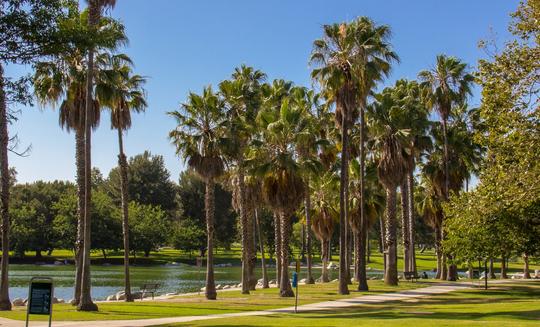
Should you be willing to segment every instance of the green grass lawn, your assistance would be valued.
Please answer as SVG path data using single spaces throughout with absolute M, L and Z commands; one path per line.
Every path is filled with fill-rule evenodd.
M 251 317 L 240 317 L 191 322 L 187 324 L 175 324 L 166 326 L 340 326 L 412 326 L 416 327 L 427 326 L 471 326 L 475 325 L 500 326 L 540 326 L 540 282 L 531 281 L 493 286 L 486 291 L 482 289 L 474 289 L 459 291 L 427 298 L 404 301 L 389 302 L 376 305 L 365 305 L 341 310 L 295 314 L 285 314 Z
M 237 291 L 219 292 L 217 301 L 208 301 L 202 296 L 186 296 L 178 297 L 171 301 L 152 301 L 148 300 L 131 303 L 99 303 L 99 312 L 90 313 L 86 312 L 77 312 L 73 306 L 66 304 L 53 305 L 53 321 L 68 320 L 104 320 L 127 319 L 141 319 L 182 316 L 204 315 L 270 309 L 294 306 L 294 298 L 279 298 L 277 289 L 256 290 L 249 295 L 244 295 Z M 337 295 L 337 283 L 326 283 L 328 284 L 300 285 L 299 298 L 299 304 L 306 304 L 350 297 L 356 297 L 369 293 L 361 292 L 352 292 L 347 296 Z M 382 281 L 369 281 L 370 290 L 369 294 L 386 293 L 432 285 L 434 282 L 423 282 L 415 283 L 403 282 L 397 287 L 385 286 Z M 25 320 L 26 307 L 17 307 L 12 311 L 0 312 L 0 317 L 19 320 Z M 46 320 L 47 316 L 34 316 L 33 320 Z M 350 289 L 353 290 L 355 286 L 351 285 Z

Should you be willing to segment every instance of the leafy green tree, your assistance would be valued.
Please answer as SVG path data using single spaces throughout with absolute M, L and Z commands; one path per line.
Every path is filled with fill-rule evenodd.
M 138 203 L 156 206 L 160 206 L 171 218 L 175 213 L 178 206 L 176 198 L 176 186 L 170 179 L 170 174 L 165 165 L 163 156 L 159 155 L 153 155 L 148 151 L 144 152 L 128 159 L 127 180 L 128 198 Z M 107 191 L 119 206 L 121 204 L 120 173 L 118 167 L 114 167 L 110 172 L 104 186 Z
M 181 172 L 178 187 L 178 196 L 180 204 L 180 225 L 193 227 L 197 225 L 204 235 L 206 226 L 205 219 L 204 206 L 205 186 L 203 180 L 190 170 Z M 229 248 L 235 240 L 236 234 L 236 224 L 237 216 L 232 207 L 231 193 L 223 188 L 220 184 L 216 184 L 215 197 L 215 228 L 216 232 L 215 239 L 217 245 Z M 206 250 L 205 238 L 203 238 L 198 249 L 202 249 Z
M 151 251 L 154 251 L 165 244 L 168 239 L 169 231 L 172 226 L 172 224 L 165 211 L 159 206 L 155 206 L 144 204 L 140 204 L 136 202 L 132 201 L 129 206 L 129 211 L 130 243 L 130 249 L 133 251 L 143 251 L 145 256 L 148 257 Z
M 10 180 L 8 155 L 10 138 L 8 130 L 8 122 L 15 117 L 8 107 L 8 101 L 29 102 L 29 97 L 26 91 L 26 80 L 24 79 L 14 82 L 4 75 L 4 67 L 8 64 L 29 64 L 43 56 L 52 55 L 62 51 L 63 45 L 60 35 L 60 23 L 66 15 L 65 5 L 76 6 L 75 2 L 56 0 L 47 1 L 31 0 L 6 0 L 0 2 L 0 140 L 0 193 L 2 229 L 2 257 L 0 271 L 0 310 L 11 310 L 11 303 L 9 297 L 9 282 L 8 273 L 10 216 L 9 218 Z
M 183 220 L 173 225 L 175 226 L 173 228 L 172 234 L 169 241 L 174 248 L 179 250 L 188 251 L 191 255 L 191 252 L 196 250 L 200 251 L 205 248 L 205 243 L 206 237 L 204 229 L 199 226 L 195 221 L 189 220 Z
M 207 234 L 207 269 L 205 295 L 207 299 L 215 300 L 217 296 L 215 285 L 213 265 L 214 239 L 215 224 L 214 220 L 215 214 L 215 182 L 224 172 L 223 150 L 225 142 L 225 116 L 221 99 L 212 91 L 211 87 L 206 87 L 201 96 L 190 92 L 187 102 L 182 105 L 182 110 L 168 113 L 177 120 L 178 127 L 169 133 L 169 137 L 177 148 L 177 153 L 182 156 L 188 164 L 204 181 L 206 189 L 205 194 L 205 206 Z

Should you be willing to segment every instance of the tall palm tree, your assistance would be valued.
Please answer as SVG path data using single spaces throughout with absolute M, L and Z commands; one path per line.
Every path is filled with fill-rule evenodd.
M 229 123 L 229 139 L 233 140 L 227 152 L 230 160 L 234 165 L 232 173 L 236 176 L 239 198 L 239 212 L 241 224 L 242 244 L 242 294 L 249 294 L 249 289 L 254 289 L 257 282 L 254 272 L 256 261 L 256 254 L 253 240 L 254 236 L 253 220 L 245 209 L 245 160 L 246 151 L 249 143 L 254 134 L 255 119 L 260 108 L 262 100 L 261 91 L 261 86 L 266 77 L 264 73 L 251 67 L 243 65 L 236 68 L 232 75 L 232 79 L 221 82 L 219 86 L 221 95 L 224 99 Z
M 326 283 L 330 281 L 328 272 L 329 250 L 330 241 L 334 231 L 334 227 L 339 215 L 336 209 L 339 179 L 335 172 L 328 171 L 323 174 L 314 176 L 313 181 L 310 185 L 313 199 L 312 213 L 313 219 L 311 228 L 321 243 L 321 251 L 322 267 L 320 281 Z
M 398 80 L 395 85 L 394 97 L 403 111 L 407 113 L 404 117 L 403 126 L 409 130 L 410 141 L 407 146 L 409 155 L 407 176 L 400 187 L 401 191 L 402 217 L 402 235 L 404 251 L 404 271 L 411 271 L 416 272 L 415 247 L 414 237 L 415 229 L 414 192 L 414 172 L 416 169 L 416 162 L 421 159 L 426 150 L 430 149 L 432 144 L 429 134 L 431 123 L 429 120 L 429 110 L 424 101 L 422 95 L 423 89 L 416 81 Z
M 131 113 L 144 111 L 147 106 L 145 93 L 143 86 L 146 82 L 145 78 L 139 75 L 132 75 L 130 67 L 131 63 L 130 59 L 123 55 L 111 55 L 105 54 L 102 59 L 109 69 L 101 72 L 101 83 L 96 84 L 96 96 L 102 100 L 103 105 L 111 109 L 111 128 L 117 130 L 118 134 L 118 141 L 119 149 L 118 162 L 120 174 L 120 179 L 122 222 L 124 253 L 124 283 L 125 301 L 129 302 L 133 301 L 131 290 L 129 267 L 129 218 L 128 176 L 127 172 L 128 166 L 126 157 L 124 153 L 123 138 L 123 131 L 127 130 L 132 126 Z
M 432 69 L 423 71 L 419 73 L 419 77 L 430 90 L 428 97 L 428 101 L 431 105 L 438 113 L 441 120 L 443 135 L 443 145 L 444 154 L 443 158 L 444 176 L 444 192 L 443 197 L 446 202 L 449 198 L 450 184 L 448 137 L 448 121 L 452 108 L 456 105 L 462 104 L 471 93 L 471 88 L 475 78 L 467 72 L 467 65 L 458 58 L 442 55 L 438 55 L 436 59 L 436 66 Z M 448 280 L 457 280 L 457 268 L 454 264 L 448 272 Z
M 85 59 L 77 50 L 72 53 L 66 54 L 53 61 L 37 63 L 33 80 L 35 95 L 42 105 L 51 105 L 55 108 L 60 101 L 59 112 L 59 124 L 69 132 L 74 130 L 75 134 L 76 176 L 78 197 L 77 220 L 77 233 L 75 249 L 76 272 L 74 290 L 75 306 L 80 298 L 81 287 L 82 267 L 84 216 L 84 182 L 85 178 L 84 169 L 84 142 L 86 87 L 86 70 Z M 92 115 L 92 126 L 95 130 L 99 124 L 100 114 L 99 103 L 94 99 Z
M 385 241 L 386 259 L 385 284 L 390 285 L 397 285 L 398 281 L 397 266 L 397 256 L 396 191 L 397 187 L 401 185 L 406 176 L 408 155 L 405 150 L 408 139 L 408 130 L 402 128 L 402 123 L 403 111 L 396 104 L 393 88 L 387 88 L 380 94 L 375 96 L 375 100 L 369 109 L 370 119 L 370 128 L 374 142 L 375 147 L 378 151 L 378 160 L 377 169 L 380 182 L 382 183 L 386 190 L 386 237 Z
M 373 21 L 366 17 L 361 17 L 348 24 L 336 24 L 324 26 L 324 37 L 315 41 L 310 61 L 319 67 L 312 72 L 312 77 L 318 80 L 325 95 L 329 101 L 335 103 L 336 111 L 336 118 L 341 126 L 342 134 L 342 142 L 340 220 L 340 283 L 339 290 L 340 294 L 348 294 L 348 289 L 346 285 L 345 228 L 347 213 L 348 176 L 349 144 L 348 129 L 358 116 L 358 109 L 360 109 L 361 123 L 361 135 L 365 135 L 363 113 L 367 102 L 367 98 L 376 83 L 390 72 L 390 62 L 398 59 L 396 54 L 392 51 L 388 39 L 390 35 L 389 27 L 385 25 L 377 26 Z M 358 289 L 367 290 L 367 280 L 365 274 L 365 260 L 360 260 L 361 278 Z M 364 172 L 364 141 L 362 136 L 360 149 L 361 167 Z M 363 250 L 365 253 L 365 241 L 367 234 L 362 231 L 360 241 L 363 242 Z M 363 217 L 363 206 L 361 206 L 361 214 Z M 360 186 L 362 195 L 363 181 Z
M 280 296 L 285 297 L 294 296 L 290 283 L 288 270 L 289 266 L 289 242 L 291 231 L 291 216 L 303 200 L 306 191 L 304 182 L 302 178 L 302 170 L 310 166 L 309 162 L 297 162 L 296 145 L 308 136 L 309 132 L 304 107 L 294 105 L 289 99 L 284 99 L 280 108 L 276 108 L 272 103 L 265 105 L 264 109 L 258 114 L 257 120 L 262 132 L 261 139 L 254 144 L 250 161 L 254 174 L 262 178 L 262 191 L 265 202 L 280 216 L 281 242 L 281 267 Z
M 207 266 L 205 294 L 207 299 L 215 300 L 217 296 L 214 279 L 213 254 L 215 197 L 214 193 L 215 187 L 215 180 L 224 173 L 223 149 L 225 142 L 225 118 L 223 104 L 219 97 L 212 91 L 211 87 L 206 87 L 201 96 L 190 92 L 187 102 L 182 105 L 182 111 L 176 111 L 168 113 L 177 120 L 178 127 L 168 135 L 177 148 L 177 153 L 183 156 L 189 166 L 204 180 L 206 185 L 205 200 L 205 208 L 207 228 Z
M 91 242 L 90 238 L 91 232 L 91 173 L 92 169 L 91 160 L 91 149 L 92 111 L 94 80 L 94 60 L 95 48 L 91 47 L 88 52 L 86 90 L 85 119 L 85 144 L 84 148 L 85 166 L 85 189 L 83 237 L 84 241 L 83 245 L 81 287 L 81 294 L 77 308 L 81 311 L 98 311 L 97 305 L 92 301 L 91 294 L 90 265 L 90 256 Z M 102 13 L 105 8 L 112 8 L 116 5 L 116 0 L 87 0 L 88 5 L 88 25 L 91 30 L 97 30 Z
M 296 148 L 300 160 L 317 160 L 317 144 L 321 144 L 326 141 L 317 139 L 317 130 L 318 128 L 316 119 L 312 111 L 314 107 L 318 106 L 318 95 L 312 90 L 302 87 L 295 87 L 291 92 L 291 100 L 297 106 L 304 108 L 308 122 L 308 127 L 312 132 L 306 134 L 307 138 L 301 139 Z M 307 273 L 306 284 L 314 284 L 314 279 L 312 273 L 312 249 L 311 226 L 311 208 L 310 181 L 311 177 L 308 171 L 304 177 L 307 192 L 305 194 L 304 204 L 305 222 L 306 228 L 305 237 L 307 257 Z

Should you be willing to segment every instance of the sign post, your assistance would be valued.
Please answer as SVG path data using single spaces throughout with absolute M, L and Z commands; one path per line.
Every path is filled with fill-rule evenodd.
M 28 327 L 29 321 L 29 315 L 49 315 L 49 327 L 51 326 L 52 316 L 52 305 L 54 293 L 53 281 L 52 278 L 46 277 L 33 277 L 30 282 L 28 300 L 27 304 L 26 327 Z

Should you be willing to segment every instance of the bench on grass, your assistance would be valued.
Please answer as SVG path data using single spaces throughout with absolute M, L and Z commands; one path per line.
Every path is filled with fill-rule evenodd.
M 141 302 L 146 294 L 151 294 L 152 296 L 152 301 L 154 298 L 154 296 L 160 286 L 160 284 L 154 283 L 146 283 L 140 288 L 141 296 Z
M 403 276 L 404 274 L 404 279 L 409 281 L 416 282 L 420 277 L 413 271 L 404 271 Z

